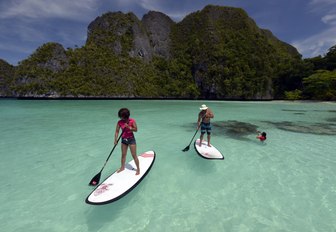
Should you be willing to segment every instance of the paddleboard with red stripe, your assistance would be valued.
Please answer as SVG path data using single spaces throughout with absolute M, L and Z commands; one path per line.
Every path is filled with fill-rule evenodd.
M 135 175 L 136 171 L 136 166 L 134 160 L 127 163 L 124 170 L 118 173 L 117 171 L 112 174 L 93 190 L 86 199 L 86 203 L 94 205 L 98 205 L 107 204 L 115 201 L 123 197 L 138 185 L 144 178 L 149 172 L 155 160 L 156 155 L 154 151 L 147 151 L 138 156 L 139 161 L 140 165 L 140 171 L 141 171 L 139 175 Z

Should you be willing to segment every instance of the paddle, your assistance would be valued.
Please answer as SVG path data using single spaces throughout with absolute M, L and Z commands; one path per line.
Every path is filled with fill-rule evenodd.
M 102 172 L 112 153 L 117 145 L 123 133 L 124 132 L 122 132 L 119 137 L 116 144 L 114 146 L 105 162 L 102 168 L 99 173 L 94 176 L 90 182 L 89 185 L 94 186 L 95 186 L 99 183 L 101 175 Z
M 182 150 L 184 152 L 188 151 L 192 142 L 198 131 L 200 127 L 199 125 L 195 133 L 190 142 L 188 146 Z

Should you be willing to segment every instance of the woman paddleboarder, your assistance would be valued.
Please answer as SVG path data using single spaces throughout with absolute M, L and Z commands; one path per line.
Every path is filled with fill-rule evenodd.
M 122 154 L 121 159 L 121 166 L 119 170 L 117 171 L 118 173 L 124 170 L 125 169 L 125 165 L 128 146 L 130 148 L 131 154 L 133 158 L 137 168 L 136 172 L 136 176 L 140 174 L 140 169 L 139 162 L 138 158 L 136 154 L 136 141 L 133 132 L 137 132 L 137 126 L 136 121 L 132 118 L 130 118 L 130 111 L 126 108 L 121 108 L 118 113 L 118 117 L 121 119 L 117 122 L 115 134 L 115 139 L 114 143 L 117 144 L 118 142 L 117 140 L 120 129 L 120 127 L 123 131 L 121 144 L 121 150 Z

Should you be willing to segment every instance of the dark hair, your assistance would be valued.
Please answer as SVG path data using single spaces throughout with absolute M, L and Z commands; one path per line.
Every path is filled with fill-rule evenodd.
M 124 119 L 128 119 L 130 115 L 130 111 L 126 108 L 121 108 L 118 113 L 118 117 Z
M 261 135 L 266 138 L 266 132 L 262 132 Z

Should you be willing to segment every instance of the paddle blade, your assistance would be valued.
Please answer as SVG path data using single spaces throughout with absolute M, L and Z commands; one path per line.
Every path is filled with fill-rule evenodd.
M 190 147 L 190 145 L 189 144 L 188 146 L 181 151 L 185 152 L 188 151 Z
M 101 175 L 101 172 L 99 172 L 99 173 L 95 175 L 92 179 L 89 184 L 91 186 L 95 186 L 99 183 Z

